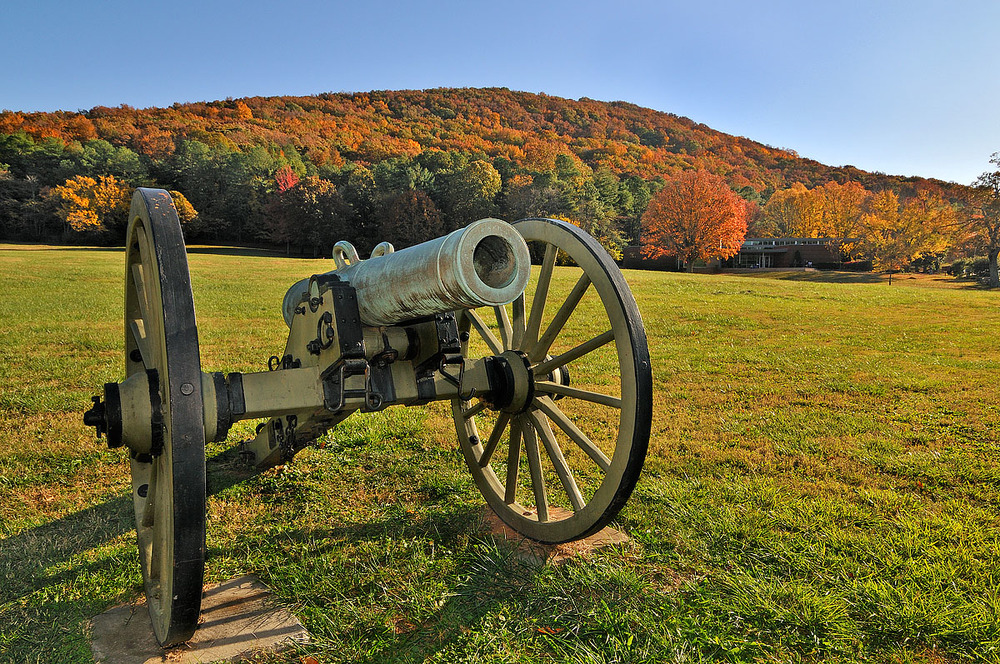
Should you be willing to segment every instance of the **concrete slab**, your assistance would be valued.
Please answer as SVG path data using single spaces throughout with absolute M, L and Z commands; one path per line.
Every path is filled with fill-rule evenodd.
M 236 661 L 262 651 L 277 651 L 293 643 L 309 641 L 309 634 L 297 619 L 285 608 L 276 606 L 271 602 L 269 589 L 254 576 L 245 576 L 206 587 L 202 602 L 202 611 L 199 627 L 193 638 L 185 644 L 164 650 L 156 642 L 144 600 L 132 605 L 116 606 L 91 620 L 92 650 L 96 662 L 112 664 L 151 664 L 155 662 L 167 662 L 179 664 Z
M 526 538 L 504 524 L 490 508 L 486 507 L 484 511 L 484 526 L 491 536 L 497 541 L 503 542 L 514 548 L 516 555 L 524 560 L 537 564 L 559 564 L 573 558 L 585 557 L 595 550 L 605 547 L 630 541 L 627 535 L 611 527 L 607 527 L 588 537 L 577 541 L 554 545 L 542 544 Z M 570 511 L 554 506 L 549 506 L 550 519 L 559 520 L 572 515 Z

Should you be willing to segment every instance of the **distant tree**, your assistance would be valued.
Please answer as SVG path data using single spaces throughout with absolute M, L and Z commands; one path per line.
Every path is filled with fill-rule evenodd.
M 422 191 L 410 189 L 397 194 L 388 204 L 381 223 L 381 232 L 378 239 L 392 242 L 398 249 L 410 246 L 444 235 L 444 225 L 439 211 L 428 195 Z
M 815 189 L 821 197 L 822 211 L 822 220 L 818 236 L 831 238 L 831 248 L 842 254 L 852 254 L 862 229 L 860 225 L 865 203 L 871 194 L 859 183 L 852 182 L 841 184 L 830 182 Z
M 273 242 L 286 244 L 286 251 L 291 245 L 312 247 L 312 255 L 329 255 L 334 244 L 341 239 L 357 243 L 359 239 L 350 223 L 351 210 L 333 183 L 312 175 L 300 180 L 296 185 L 285 191 L 277 194 L 268 206 L 267 224 L 268 238 Z
M 132 185 L 140 185 L 147 176 L 147 171 L 139 155 L 126 147 L 116 147 L 104 140 L 93 140 L 85 143 L 79 156 L 79 169 L 81 173 L 93 177 L 97 177 L 101 175 L 111 175 Z
M 505 213 L 510 220 L 514 220 L 532 217 L 550 217 L 563 213 L 560 201 L 560 192 L 554 187 L 534 182 L 529 176 L 520 176 L 512 181 L 504 198 L 504 207 Z
M 342 194 L 349 207 L 351 216 L 351 225 L 356 236 L 365 238 L 364 243 L 355 243 L 359 250 L 370 249 L 381 240 L 375 237 L 379 226 L 380 195 L 372 172 L 364 166 L 356 166 L 348 173 Z
M 58 204 L 58 214 L 66 223 L 68 230 L 77 233 L 94 233 L 108 240 L 119 243 L 124 242 L 125 228 L 127 221 L 127 213 L 132 194 L 132 187 L 118 181 L 112 176 L 102 176 L 96 180 L 85 176 L 77 176 L 68 180 L 62 185 L 53 188 L 48 195 Z
M 803 200 L 808 194 L 806 187 L 801 183 L 797 182 L 788 188 L 774 192 L 763 208 L 763 216 L 757 225 L 755 231 L 755 236 L 762 237 L 795 237 L 800 235 L 800 230 L 803 225 Z
M 821 187 L 807 189 L 800 183 L 796 183 L 786 191 L 790 198 L 785 202 L 786 210 L 792 214 L 791 226 L 787 228 L 788 235 L 794 237 L 831 237 L 826 228 L 826 199 L 825 190 Z M 771 205 L 772 201 L 776 203 L 781 200 L 783 192 L 777 192 L 767 203 Z
M 475 160 L 462 170 L 451 175 L 446 182 L 445 195 L 447 218 L 447 226 L 449 230 L 463 227 L 476 220 L 496 215 L 496 199 L 501 189 L 501 177 L 496 168 L 489 162 L 482 160 Z
M 889 272 L 889 284 L 891 284 L 893 273 L 902 269 L 919 257 L 940 253 L 947 248 L 948 228 L 954 225 L 955 213 L 951 206 L 938 196 L 924 192 L 902 205 L 894 192 L 887 190 L 873 195 L 860 222 L 862 233 L 859 249 L 872 260 L 873 266 L 877 271 Z
M 743 200 L 730 189 L 722 177 L 703 171 L 689 171 L 665 182 L 664 188 L 652 198 L 643 216 L 642 256 L 649 258 L 675 256 L 683 261 L 690 273 L 694 259 L 729 258 L 738 252 L 746 235 L 747 225 L 747 212 Z
M 196 210 L 184 195 L 178 191 L 172 190 L 169 191 L 174 203 L 182 229 L 186 227 L 197 218 L 198 214 Z
M 598 217 L 583 222 L 579 224 L 583 229 L 597 240 L 608 252 L 613 259 L 620 260 L 623 255 L 623 250 L 627 243 L 626 238 L 617 224 L 610 217 Z
M 248 120 L 253 119 L 253 113 L 246 103 L 240 100 L 235 102 L 236 117 L 241 120 Z
M 15 177 L 0 164 L 0 237 L 21 241 L 51 241 L 57 238 L 64 228 L 64 222 L 56 213 L 57 202 L 48 197 L 41 196 L 41 189 L 38 176 L 32 175 L 22 178 Z
M 968 197 L 966 221 L 965 226 L 976 241 L 984 250 L 989 261 L 989 284 L 991 288 L 1000 288 L 1000 274 L 998 274 L 998 254 L 1000 254 L 1000 153 L 994 153 L 989 161 L 998 169 L 985 172 L 978 177 Z
M 284 166 L 275 171 L 275 184 L 278 193 L 282 193 L 293 187 L 299 182 L 300 178 L 290 166 Z
M 743 205 L 746 213 L 747 225 L 746 237 L 767 237 L 763 210 L 756 200 L 746 198 L 741 195 Z
M 625 218 L 622 224 L 628 243 L 636 245 L 640 244 L 641 238 L 641 218 L 658 186 L 635 175 L 628 175 L 621 180 L 621 193 L 622 207 L 620 211 Z

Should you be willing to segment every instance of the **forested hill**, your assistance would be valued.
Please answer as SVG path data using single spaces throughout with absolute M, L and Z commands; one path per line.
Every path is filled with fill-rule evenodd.
M 798 182 L 810 187 L 832 182 L 857 182 L 870 190 L 892 189 L 905 198 L 925 189 L 954 200 L 965 187 L 935 180 L 870 173 L 850 166 L 832 167 L 741 137 L 729 136 L 686 118 L 625 103 L 575 100 L 495 88 L 324 94 L 308 97 L 269 97 L 182 104 L 165 108 L 97 107 L 83 112 L 27 113 L 0 111 L 0 230 L 6 236 L 53 235 L 53 209 L 26 205 L 74 178 L 114 177 L 119 184 L 161 186 L 181 192 L 192 204 L 199 220 L 187 230 L 208 240 L 289 240 L 265 214 L 275 192 L 310 176 L 333 185 L 346 207 L 336 212 L 369 227 L 395 203 L 411 208 L 432 204 L 444 227 L 456 225 L 459 216 L 484 210 L 471 198 L 486 193 L 497 214 L 544 213 L 598 219 L 618 228 L 629 240 L 638 232 L 638 217 L 658 182 L 688 168 L 705 169 L 720 175 L 745 198 L 762 204 L 773 192 Z M 65 233 L 88 226 L 71 222 L 63 194 L 60 200 Z M 405 192 L 409 201 L 396 201 Z

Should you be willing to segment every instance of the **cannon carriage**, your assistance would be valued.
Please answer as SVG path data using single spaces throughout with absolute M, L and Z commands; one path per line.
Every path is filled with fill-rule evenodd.
M 164 647 L 191 638 L 199 618 L 205 562 L 206 441 L 225 441 L 233 422 L 265 418 L 253 439 L 240 443 L 243 456 L 259 470 L 282 464 L 353 413 L 450 401 L 458 443 L 474 480 L 490 507 L 510 528 L 538 542 L 555 543 L 579 539 L 602 529 L 624 507 L 639 477 L 649 438 L 652 404 L 650 363 L 641 316 L 624 278 L 602 246 L 579 228 L 555 219 L 525 219 L 512 225 L 495 219 L 480 220 L 441 238 L 396 252 L 384 242 L 364 261 L 349 243 L 338 243 L 334 251 L 335 269 L 292 284 L 280 306 L 290 333 L 284 351 L 271 357 L 264 372 L 227 374 L 202 371 L 187 257 L 176 212 L 167 191 L 139 188 L 133 198 L 127 232 L 124 311 L 125 379 L 107 385 L 83 419 L 113 446 L 128 449 L 137 536 L 146 595 L 155 636 Z

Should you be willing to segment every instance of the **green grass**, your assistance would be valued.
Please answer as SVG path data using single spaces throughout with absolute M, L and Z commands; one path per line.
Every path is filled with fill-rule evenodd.
M 697 275 L 627 272 L 646 323 L 654 366 L 655 416 L 649 458 L 635 495 L 616 523 L 632 542 L 561 566 L 529 567 L 482 533 L 483 501 L 468 476 L 444 405 L 353 417 L 283 469 L 250 476 L 223 445 L 211 445 L 207 575 L 212 582 L 255 572 L 305 624 L 315 639 L 311 645 L 261 661 L 297 662 L 306 654 L 325 662 L 497 662 L 824 661 L 931 662 L 1000 659 L 1000 392 L 1000 295 L 929 277 L 896 277 L 892 286 L 843 275 Z M 122 378 L 122 252 L 0 246 L 0 661 L 90 662 L 88 618 L 141 595 L 124 455 L 101 448 L 79 418 L 102 383 Z M 286 331 L 278 310 L 285 287 L 326 263 L 200 251 L 190 255 L 204 366 L 207 370 L 258 371 L 283 347 Z M 250 437 L 253 422 L 235 426 L 229 440 Z

